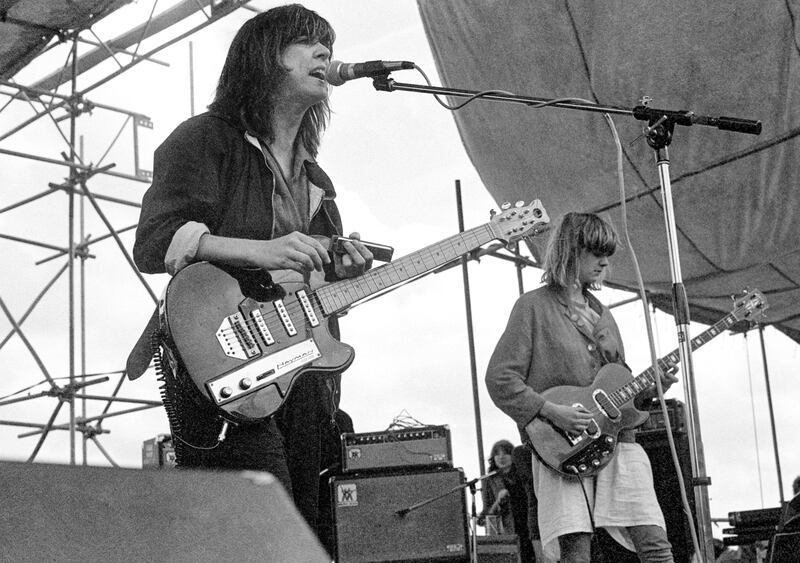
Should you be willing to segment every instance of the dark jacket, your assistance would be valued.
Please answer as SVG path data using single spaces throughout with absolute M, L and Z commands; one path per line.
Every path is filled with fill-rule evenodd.
M 228 237 L 267 240 L 272 237 L 273 221 L 272 197 L 274 188 L 274 177 L 261 152 L 246 140 L 244 131 L 223 114 L 208 112 L 189 119 L 177 127 L 155 152 L 153 183 L 144 196 L 133 252 L 136 265 L 144 273 L 165 273 L 164 257 L 175 233 L 181 226 L 190 221 L 200 222 L 209 227 L 211 234 Z M 336 194 L 329 177 L 315 162 L 307 160 L 305 164 L 308 180 L 326 192 L 322 206 L 312 219 L 308 234 L 329 236 L 342 233 L 341 219 L 334 200 Z

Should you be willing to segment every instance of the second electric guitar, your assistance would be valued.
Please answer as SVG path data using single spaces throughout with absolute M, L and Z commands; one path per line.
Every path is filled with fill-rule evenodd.
M 604 366 L 599 370 L 592 385 L 587 387 L 559 386 L 548 389 L 541 394 L 545 399 L 555 404 L 583 406 L 595 415 L 588 429 L 580 434 L 569 433 L 557 427 L 547 420 L 537 416 L 526 427 L 526 432 L 539 459 L 553 470 L 570 477 L 587 477 L 595 474 L 611 461 L 616 445 L 618 433 L 622 430 L 639 426 L 648 418 L 648 413 L 637 410 L 633 405 L 634 398 L 655 384 L 655 375 L 652 367 L 635 378 L 623 365 L 611 363 Z M 735 310 L 691 341 L 692 350 L 700 347 L 737 322 L 759 316 L 768 307 L 764 295 L 754 290 L 735 300 Z M 666 371 L 679 363 L 679 351 L 675 350 L 657 362 L 661 370 Z

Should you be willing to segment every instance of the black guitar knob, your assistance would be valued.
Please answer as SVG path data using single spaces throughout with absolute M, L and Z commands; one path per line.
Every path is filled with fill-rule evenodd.
M 233 391 L 231 387 L 226 386 L 221 389 L 220 390 L 220 396 L 224 399 L 229 398 L 233 393 Z
M 239 386 L 242 390 L 246 390 L 249 389 L 252 385 L 252 380 L 249 378 L 244 378 L 239 382 Z

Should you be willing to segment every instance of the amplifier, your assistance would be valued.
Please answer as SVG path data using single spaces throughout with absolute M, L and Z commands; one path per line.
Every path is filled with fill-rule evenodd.
M 657 398 L 641 409 L 649 412 L 650 416 L 642 425 L 637 428 L 637 436 L 663 433 L 667 426 L 658 400 Z M 673 433 L 686 433 L 685 407 L 683 403 L 675 399 L 667 399 L 665 400 Z
M 176 466 L 176 458 L 171 435 L 167 434 L 159 434 L 154 438 L 144 441 L 142 445 L 142 468 L 171 468 Z
M 343 471 L 348 472 L 367 470 L 406 467 L 452 467 L 452 447 L 449 426 L 423 426 L 412 428 L 366 433 L 342 433 Z

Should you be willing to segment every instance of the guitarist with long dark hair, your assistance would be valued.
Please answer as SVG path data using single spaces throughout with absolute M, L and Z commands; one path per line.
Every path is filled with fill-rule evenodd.
M 591 294 L 590 290 L 599 289 L 617 245 L 617 235 L 610 224 L 595 214 L 567 213 L 551 234 L 544 263 L 543 286 L 520 297 L 514 306 L 507 325 L 488 364 L 486 383 L 492 400 L 523 429 L 538 416 L 567 435 L 580 435 L 590 427 L 593 416 L 586 407 L 549 402 L 542 395 L 547 389 L 564 385 L 584 387 L 591 385 L 599 369 L 609 363 L 624 364 L 624 352 L 619 330 L 609 309 Z M 642 561 L 654 562 L 673 561 L 662 514 L 655 495 L 651 467 L 646 453 L 633 439 L 633 431 L 622 430 L 612 460 L 593 477 L 580 479 L 563 475 L 534 458 L 533 463 L 534 490 L 540 507 L 538 517 L 541 539 L 546 555 L 563 563 L 590 561 L 591 537 L 595 527 L 606 527 L 613 537 L 639 554 Z M 672 373 L 662 373 L 664 390 L 677 380 Z
M 325 76 L 335 35 L 329 23 L 314 12 L 296 4 L 271 9 L 245 22 L 232 41 L 210 111 L 183 122 L 155 152 L 153 184 L 144 196 L 134 250 L 135 263 L 143 273 L 176 273 L 192 262 L 208 261 L 225 268 L 242 267 L 266 271 L 287 270 L 306 278 L 316 271 L 330 279 L 359 277 L 371 266 L 372 255 L 353 232 L 354 242 L 344 242 L 344 253 L 330 256 L 326 244 L 332 236 L 344 234 L 331 180 L 315 162 L 320 137 L 329 117 L 328 86 Z M 255 423 L 227 426 L 209 404 L 204 404 L 170 372 L 170 358 L 164 358 L 164 401 L 169 416 L 179 466 L 270 471 L 283 484 L 312 528 L 317 529 L 319 472 L 326 467 L 320 458 L 321 440 L 339 437 L 333 419 L 338 403 L 338 373 L 317 378 L 314 374 L 299 376 L 282 408 L 276 415 Z M 227 437 L 220 441 L 221 427 L 227 428 Z

